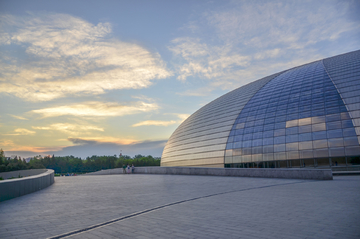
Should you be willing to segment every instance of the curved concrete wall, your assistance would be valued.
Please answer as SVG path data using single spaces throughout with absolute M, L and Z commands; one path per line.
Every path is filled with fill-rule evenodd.
M 50 169 L 35 169 L 31 170 L 22 170 L 10 172 L 2 173 L 1 172 L 0 176 L 4 178 L 8 178 L 21 176 L 24 178 L 17 178 L 5 180 L 0 181 L 0 202 L 6 200 L 7 200 L 24 195 L 37 191 L 47 187 L 54 183 L 54 171 Z

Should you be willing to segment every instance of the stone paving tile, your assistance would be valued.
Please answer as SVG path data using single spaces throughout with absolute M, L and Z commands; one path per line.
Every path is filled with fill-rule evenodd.
M 118 228 L 129 228 L 133 225 L 140 225 L 140 232 L 134 232 L 134 237 L 141 238 L 141 232 L 149 230 L 147 225 L 158 226 L 147 235 L 159 238 L 164 237 L 189 238 L 188 232 L 198 238 L 360 238 L 360 229 L 356 226 L 360 218 L 359 208 L 360 198 L 360 177 L 340 178 L 336 177 L 334 181 L 307 181 L 298 184 L 286 185 L 236 192 L 210 197 L 175 205 L 111 224 L 112 232 Z M 100 229 L 104 232 L 109 226 L 105 226 Z M 86 238 L 86 233 L 83 233 L 83 238 Z
M 48 188 L 28 195 L 0 203 L 0 238 L 7 238 L 11 235 L 21 238 L 45 238 L 80 229 L 147 209 L 188 199 L 224 192 L 229 193 L 203 198 L 174 205 L 149 212 L 73 236 L 68 238 L 216 238 L 360 238 L 360 231 L 357 223 L 360 219 L 359 207 L 360 199 L 360 176 L 335 177 L 333 181 L 310 181 L 278 179 L 161 175 L 109 175 L 101 176 L 68 177 L 56 178 L 55 184 Z

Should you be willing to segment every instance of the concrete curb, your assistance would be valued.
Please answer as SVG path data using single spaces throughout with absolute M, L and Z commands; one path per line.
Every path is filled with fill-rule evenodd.
M 333 175 L 331 169 L 304 169 L 288 168 L 284 169 L 280 168 L 211 168 L 189 167 L 136 167 L 134 174 L 159 174 L 182 175 L 195 175 L 218 176 L 248 177 L 273 178 L 296 179 L 324 180 L 333 180 Z M 122 168 L 117 168 L 115 169 L 103 170 L 91 173 L 85 175 L 101 175 L 122 174 Z
M 26 176 L 23 178 L 19 178 L 4 180 L 0 181 L 0 202 L 24 195 L 46 188 L 54 183 L 54 170 L 48 169 L 42 169 L 38 174 L 34 175 L 35 171 L 29 172 L 23 172 L 23 174 L 19 171 L 31 171 L 29 170 L 12 171 L 15 175 Z M 32 176 L 27 176 L 30 172 Z
M 344 176 L 348 175 L 349 176 L 356 175 L 360 175 L 360 171 L 333 171 L 333 176 Z

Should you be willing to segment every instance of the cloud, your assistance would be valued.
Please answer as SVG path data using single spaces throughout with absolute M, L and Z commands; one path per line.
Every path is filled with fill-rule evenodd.
M 182 30 L 190 32 L 191 37 L 178 37 L 172 40 L 168 47 L 175 57 L 173 61 L 178 80 L 182 81 L 199 79 L 204 86 L 200 88 L 177 93 L 181 95 L 203 96 L 208 94 L 212 91 L 218 89 L 228 90 L 245 84 L 262 77 L 302 64 L 348 51 L 355 50 L 359 47 L 360 24 L 348 17 L 351 6 L 355 2 L 347 1 L 233 1 L 228 4 L 224 4 L 221 9 L 206 9 L 189 22 Z M 338 47 L 340 40 L 348 44 L 341 43 L 342 49 Z
M 132 127 L 147 126 L 168 126 L 170 125 L 182 123 L 182 122 L 191 115 L 187 114 L 184 114 L 172 113 L 172 115 L 176 115 L 181 120 L 171 120 L 167 121 L 155 120 L 150 120 L 142 121 L 138 123 L 132 125 Z
M 27 118 L 23 117 L 10 114 L 9 114 L 11 117 L 22 120 L 29 120 Z
M 85 140 L 82 138 L 72 138 L 71 140 L 76 145 L 64 147 L 24 147 L 18 146 L 10 148 L 4 150 L 6 156 L 15 155 L 23 157 L 32 157 L 39 154 L 46 155 L 65 156 L 72 155 L 76 157 L 81 157 L 83 158 L 90 157 L 93 155 L 119 155 L 121 149 L 122 154 L 132 156 L 139 154 L 146 155 L 151 155 L 155 157 L 160 157 L 165 146 L 167 140 L 151 141 L 146 141 L 136 142 L 129 144 L 125 144 L 110 142 L 105 142 L 94 140 Z
M 167 126 L 172 125 L 177 123 L 178 122 L 173 120 L 169 121 L 165 121 L 151 120 L 146 120 L 148 121 L 143 121 L 132 125 L 132 127 L 147 126 Z
M 91 125 L 81 124 L 61 123 L 56 123 L 48 126 L 41 127 L 37 126 L 33 126 L 32 128 L 34 129 L 43 130 L 54 130 L 64 132 L 71 135 L 84 134 L 89 133 L 89 131 L 99 131 L 103 132 L 105 130 L 102 128 L 97 126 Z
M 180 118 L 181 122 L 185 121 L 190 115 L 191 114 L 186 114 L 176 113 L 172 113 L 175 115 L 179 118 Z
M 75 96 L 103 94 L 107 91 L 121 89 L 137 89 L 149 87 L 154 80 L 167 78 L 173 74 L 166 67 L 159 54 L 155 52 L 151 52 L 138 44 L 120 41 L 111 36 L 111 24 L 101 22 L 95 25 L 67 14 L 31 14 L 24 17 L 9 15 L 0 15 L 0 45 L 19 45 L 22 50 L 16 55 L 26 54 L 29 61 L 21 58 L 11 58 L 8 51 L 4 51 L 0 60 L 0 92 L 10 94 L 28 101 L 47 101 L 70 95 Z
M 4 134 L 7 135 L 17 136 L 20 135 L 33 135 L 37 132 L 33 131 L 23 128 L 18 128 L 16 129 L 15 129 L 13 134 Z
M 84 158 L 86 157 L 90 157 L 93 155 L 119 155 L 121 149 L 122 154 L 132 156 L 139 154 L 146 155 L 151 155 L 155 157 L 160 157 L 167 141 L 166 140 L 152 141 L 144 141 L 136 142 L 129 144 L 125 144 L 109 142 L 103 142 L 95 140 L 91 140 L 89 141 L 82 138 L 73 138 L 72 141 L 77 143 L 73 146 L 64 147 L 61 150 L 45 152 L 50 155 L 54 154 L 58 156 L 74 155 L 75 156 Z
M 138 142 L 138 141 L 133 139 L 117 138 L 108 136 L 104 136 L 102 137 L 90 137 L 72 138 L 68 138 L 67 141 L 69 141 L 76 145 L 78 144 L 82 144 L 101 143 L 108 143 L 119 144 L 123 145 L 132 144 Z
M 35 110 L 31 111 L 33 113 L 40 114 L 44 117 L 54 117 L 66 115 L 88 117 L 86 116 L 103 117 L 108 117 L 129 115 L 157 110 L 160 107 L 155 103 L 148 103 L 140 101 L 139 102 L 135 102 L 129 105 L 121 105 L 117 103 L 111 102 L 97 102 L 94 101 L 90 102 L 85 102 L 78 104 L 74 104 L 70 105 L 53 107 Z
M 172 41 L 172 45 L 168 48 L 177 56 L 182 58 L 186 62 L 179 66 L 178 69 L 179 76 L 177 78 L 183 81 L 189 76 L 196 75 L 209 79 L 225 76 L 228 71 L 235 67 L 244 67 L 248 65 L 250 57 L 231 52 L 231 48 L 227 46 L 209 46 L 198 39 L 190 38 L 177 38 Z

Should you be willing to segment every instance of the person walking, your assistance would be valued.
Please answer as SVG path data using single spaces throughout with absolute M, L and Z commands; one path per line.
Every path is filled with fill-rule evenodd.
M 123 169 L 123 174 L 126 174 L 126 165 L 124 163 L 122 167 Z
M 132 173 L 134 173 L 134 168 L 135 170 L 134 164 L 132 164 Z
M 131 166 L 127 165 L 127 173 L 130 174 L 130 167 Z

